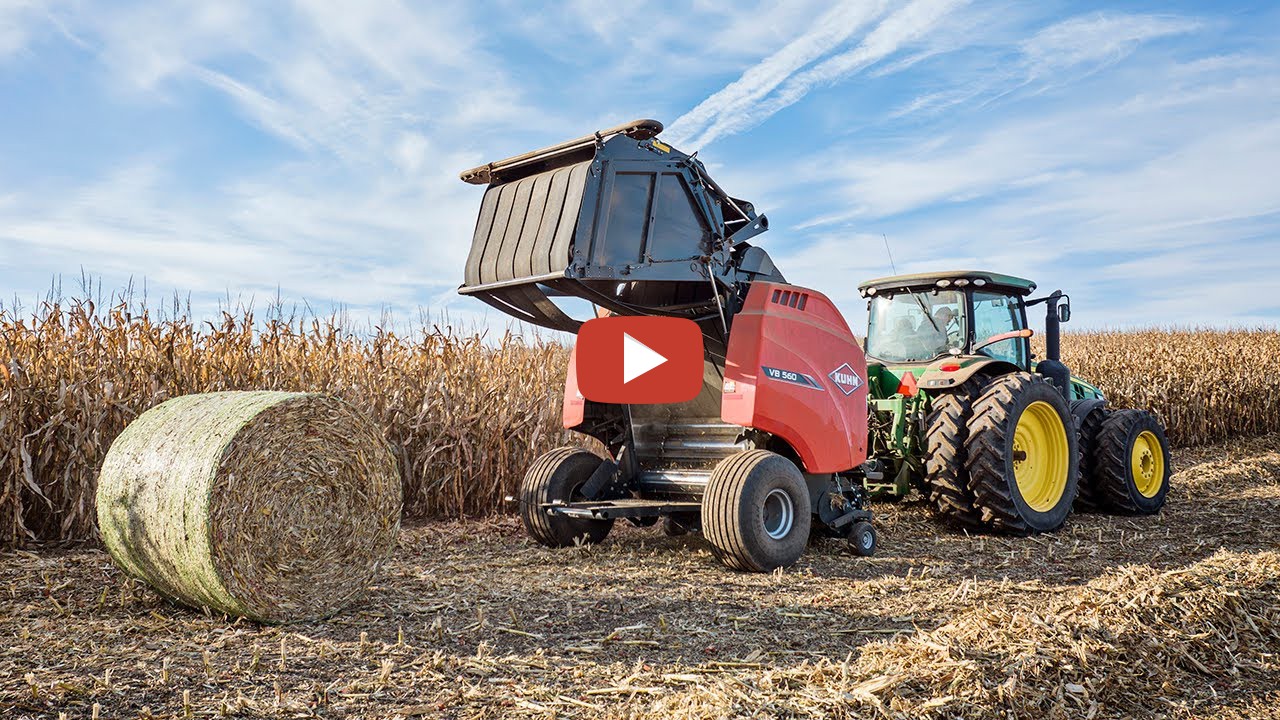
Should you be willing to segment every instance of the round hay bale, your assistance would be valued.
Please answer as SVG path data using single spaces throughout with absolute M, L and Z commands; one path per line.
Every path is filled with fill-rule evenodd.
M 395 459 L 379 430 L 344 401 L 322 395 L 275 392 L 222 392 L 178 397 L 150 409 L 130 424 L 112 445 L 104 461 L 97 490 L 98 523 L 106 546 L 119 566 L 176 601 L 268 622 L 293 622 L 327 617 L 360 598 L 395 544 L 403 495 Z

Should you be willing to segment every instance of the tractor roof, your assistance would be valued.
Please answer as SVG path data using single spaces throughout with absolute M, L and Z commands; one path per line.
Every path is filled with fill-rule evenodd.
M 899 275 L 869 280 L 859 285 L 859 291 L 864 297 L 878 293 L 960 285 L 974 284 L 1022 296 L 1028 295 L 1035 290 L 1036 284 L 1032 281 L 1004 274 L 973 270 L 953 270 Z M 960 283 L 956 281 L 968 281 Z

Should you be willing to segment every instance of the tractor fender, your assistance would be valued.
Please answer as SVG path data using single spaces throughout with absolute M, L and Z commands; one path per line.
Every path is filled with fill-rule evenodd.
M 934 392 L 951 390 L 963 385 L 980 372 L 990 375 L 1000 375 L 1022 371 L 1015 364 L 982 355 L 971 355 L 967 356 L 949 356 L 935 361 L 928 366 L 919 379 L 918 386 L 924 390 Z M 943 368 L 952 368 L 957 366 L 955 370 Z

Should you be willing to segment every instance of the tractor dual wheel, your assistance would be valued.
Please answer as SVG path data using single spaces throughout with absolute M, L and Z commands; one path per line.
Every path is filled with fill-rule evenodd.
M 1165 503 L 1172 466 L 1170 454 L 1164 428 L 1157 418 L 1147 411 L 1131 409 L 1112 412 L 1102 424 L 1096 437 L 1096 455 L 1092 463 L 1094 488 L 1107 510 L 1124 514 L 1149 515 L 1159 512 Z
M 702 501 L 702 531 L 717 558 L 730 569 L 758 572 L 765 572 L 794 564 L 805 550 L 812 520 L 809 494 L 804 479 L 796 465 L 780 455 L 762 450 L 752 450 L 723 459 L 715 468 L 708 482 Z
M 587 520 L 549 514 L 543 506 L 557 501 L 568 502 L 582 499 L 580 490 L 604 459 L 591 452 L 580 448 L 563 447 L 553 450 L 539 457 L 529 469 L 523 480 L 519 495 L 520 515 L 528 535 L 540 544 L 555 548 L 568 547 L 583 543 L 598 544 L 608 535 L 613 525 L 613 520 Z
M 1061 526 L 1070 512 L 1077 493 L 1079 455 L 1076 433 L 1066 401 L 1053 385 L 1040 376 L 1019 371 L 994 380 L 975 402 L 966 445 L 970 487 L 986 521 L 999 530 L 1023 534 L 1055 530 Z
M 965 445 L 968 435 L 968 423 L 972 416 L 974 399 L 981 392 L 981 384 L 975 380 L 960 387 L 956 391 L 938 395 L 932 399 L 931 410 L 926 420 L 925 453 L 925 473 L 927 494 L 937 515 L 949 522 L 963 528 L 977 529 L 983 527 L 982 512 L 975 504 L 976 499 L 969 485 L 969 476 L 966 466 L 967 455 Z
M 1105 501 L 1097 484 L 1097 474 L 1098 437 L 1103 424 L 1113 412 L 1104 406 L 1100 406 L 1089 412 L 1080 422 L 1078 441 L 1080 448 L 1080 455 L 1078 491 L 1074 509 L 1081 512 L 1096 512 L 1104 509 Z

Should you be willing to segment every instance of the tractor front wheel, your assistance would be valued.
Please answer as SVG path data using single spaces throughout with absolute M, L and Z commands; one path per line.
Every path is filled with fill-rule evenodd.
M 1003 376 L 992 383 L 975 403 L 966 446 L 970 486 L 985 519 L 997 529 L 1022 534 L 1050 531 L 1062 526 L 1070 512 L 1077 493 L 1079 452 L 1074 425 L 1065 399 L 1053 385 L 1040 376 L 1020 372 Z
M 553 548 L 568 547 L 580 543 L 599 543 L 608 535 L 613 525 L 613 520 L 586 520 L 549 514 L 543 506 L 557 501 L 568 502 L 580 499 L 580 490 L 604 459 L 585 449 L 565 447 L 550 451 L 537 459 L 525 475 L 519 494 L 520 515 L 528 535 L 540 544 Z
M 812 518 L 808 489 L 798 468 L 789 460 L 777 454 L 762 450 L 753 450 L 728 457 L 716 466 L 706 487 L 702 502 L 702 530 L 718 559 L 730 569 L 763 572 L 794 564 L 804 551 L 809 536 Z
M 1150 515 L 1159 512 L 1163 506 L 1168 492 L 1172 464 L 1163 426 L 1151 413 L 1141 410 L 1120 410 L 1110 414 L 1099 430 L 1095 446 L 1097 454 L 1093 463 L 1095 487 L 1107 509 L 1125 514 Z

